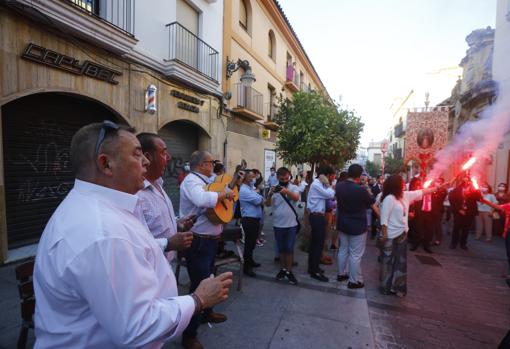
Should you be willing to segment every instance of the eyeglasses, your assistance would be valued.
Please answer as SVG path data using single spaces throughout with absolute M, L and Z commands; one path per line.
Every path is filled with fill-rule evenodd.
M 106 137 L 108 131 L 118 131 L 121 127 L 112 121 L 104 120 L 100 131 L 98 137 L 96 144 L 95 151 L 96 157 L 99 153 L 100 148 Z

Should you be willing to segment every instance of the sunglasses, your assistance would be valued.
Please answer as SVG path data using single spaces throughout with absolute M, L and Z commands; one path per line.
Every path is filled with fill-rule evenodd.
M 100 148 L 106 137 L 108 133 L 108 132 L 115 131 L 115 132 L 119 130 L 120 126 L 115 123 L 111 121 L 105 120 L 103 123 L 99 133 L 98 138 L 96 144 L 95 151 L 96 157 L 99 153 Z

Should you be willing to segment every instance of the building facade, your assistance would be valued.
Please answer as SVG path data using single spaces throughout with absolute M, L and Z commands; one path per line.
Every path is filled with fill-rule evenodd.
M 5 2 L 0 6 L 0 112 L 1 125 L 0 192 L 0 263 L 11 260 L 18 249 L 37 242 L 49 217 L 73 185 L 69 154 L 70 140 L 75 131 L 85 124 L 109 120 L 134 127 L 139 132 L 156 132 L 165 140 L 173 158 L 165 176 L 165 189 L 178 206 L 178 183 L 184 164 L 195 149 L 208 150 L 217 158 L 224 158 L 227 122 L 222 113 L 222 50 L 223 0 L 153 0 L 149 7 L 145 1 L 125 0 L 20 0 Z
M 232 168 L 245 160 L 250 168 L 259 168 L 266 178 L 270 167 L 281 164 L 274 151 L 277 134 L 277 125 L 271 120 L 277 111 L 277 96 L 292 98 L 292 94 L 299 90 L 308 91 L 312 89 L 326 92 L 325 88 L 278 2 L 274 0 L 225 0 L 223 51 L 224 57 L 223 65 L 225 74 L 222 78 L 223 93 L 226 98 L 226 113 L 228 117 L 226 137 L 226 160 L 228 168 Z

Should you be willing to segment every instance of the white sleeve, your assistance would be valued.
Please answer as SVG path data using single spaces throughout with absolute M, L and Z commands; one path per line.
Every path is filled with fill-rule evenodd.
M 415 201 L 421 200 L 423 196 L 423 191 L 421 190 L 416 190 L 414 191 L 405 191 L 404 194 L 410 206 L 410 204 L 411 204 Z
M 381 214 L 380 219 L 380 224 L 383 225 L 388 226 L 389 219 L 391 212 L 391 207 L 393 207 L 393 205 L 394 197 L 390 195 L 386 197 L 385 198 L 381 204 L 381 208 L 380 213 Z
M 203 208 L 211 208 L 216 206 L 218 199 L 218 193 L 214 192 L 209 192 L 204 189 L 202 183 L 195 182 L 190 180 L 185 183 L 183 190 L 186 194 L 186 196 L 195 206 Z
M 129 241 L 117 238 L 101 240 L 92 245 L 79 254 L 69 265 L 64 276 L 73 284 L 73 288 L 86 300 L 99 324 L 109 335 L 112 341 L 118 346 L 138 347 L 156 341 L 166 341 L 180 335 L 187 326 L 193 314 L 195 305 L 191 296 L 181 296 L 168 299 L 159 297 L 160 282 L 144 249 L 134 245 Z
M 326 199 L 333 199 L 335 196 L 335 190 L 334 190 L 331 188 L 326 188 L 321 184 L 316 184 L 314 185 L 312 184 L 315 189 L 315 194 L 319 194 L 315 196 L 318 196 L 319 198 Z

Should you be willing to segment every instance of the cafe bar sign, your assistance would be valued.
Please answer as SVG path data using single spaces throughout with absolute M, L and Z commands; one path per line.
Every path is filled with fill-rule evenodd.
M 86 60 L 81 62 L 77 59 L 31 43 L 28 44 L 21 57 L 25 59 L 66 71 L 78 75 L 83 75 L 113 84 L 118 84 L 119 82 L 115 80 L 115 77 L 122 75 L 122 73 L 99 64 Z

